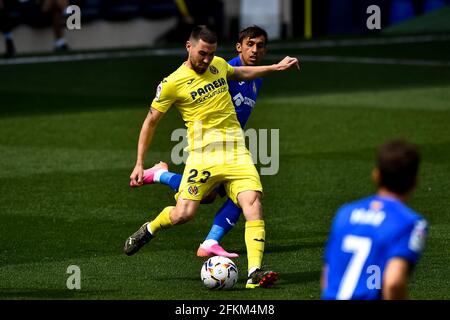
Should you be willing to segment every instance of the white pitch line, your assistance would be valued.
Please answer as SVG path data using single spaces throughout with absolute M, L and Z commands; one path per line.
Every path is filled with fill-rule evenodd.
M 287 44 L 280 43 L 270 44 L 270 49 L 290 49 L 313 48 L 334 47 L 357 46 L 382 45 L 402 44 L 413 43 L 422 43 L 431 42 L 450 41 L 450 35 L 418 35 L 416 36 L 408 36 L 390 37 L 380 38 L 376 37 L 372 38 L 356 39 L 321 40 L 316 40 L 304 41 L 296 43 L 285 43 Z
M 186 56 L 186 51 L 182 48 L 168 48 L 164 49 L 147 49 L 131 51 L 127 50 L 121 51 L 83 53 L 63 55 L 39 56 L 22 57 L 7 59 L 0 59 L 0 66 L 7 65 L 18 65 L 78 61 L 104 59 L 110 59 L 140 57 L 157 56 Z M 288 49 L 303 48 L 326 47 L 353 46 L 417 43 L 433 41 L 450 41 L 450 35 L 425 35 L 421 36 L 412 36 L 385 38 L 355 39 L 329 40 L 322 40 L 283 44 L 279 43 L 270 45 L 270 49 Z M 450 61 L 424 60 L 402 59 L 378 58 L 361 57 L 325 56 L 320 55 L 314 56 L 311 55 L 307 56 L 301 56 L 302 61 L 348 63 L 385 64 L 395 64 L 415 66 L 449 66 Z M 269 55 L 273 59 L 282 58 L 282 55 Z M 221 51 L 221 53 L 229 51 Z
M 84 53 L 69 55 L 51 56 L 29 57 L 16 58 L 4 60 L 0 60 L 0 65 L 19 65 L 47 63 L 94 60 L 126 58 L 156 56 L 185 56 L 184 50 L 175 51 L 170 49 L 158 49 L 156 50 L 124 51 L 112 52 Z M 450 61 L 414 59 L 381 58 L 363 57 L 333 56 L 317 55 L 300 55 L 300 62 L 320 62 L 343 63 L 369 64 L 390 65 L 422 66 L 435 67 L 450 67 Z M 282 60 L 286 55 L 267 55 L 265 59 L 274 60 Z
M 334 56 L 310 55 L 299 55 L 300 63 L 301 65 L 302 61 L 311 62 L 321 62 L 342 63 L 365 64 L 392 65 L 421 66 L 434 67 L 450 67 L 450 61 L 431 60 L 415 59 L 382 58 L 362 57 Z M 272 60 L 279 60 L 283 59 L 286 55 L 267 55 L 266 58 Z
M 18 65 L 42 63 L 68 62 L 75 61 L 95 60 L 139 57 L 156 56 L 181 56 L 186 54 L 185 50 L 175 49 L 146 49 L 148 50 L 124 51 L 103 52 L 83 53 L 62 55 L 42 56 L 36 56 L 13 58 L 0 60 L 0 65 Z

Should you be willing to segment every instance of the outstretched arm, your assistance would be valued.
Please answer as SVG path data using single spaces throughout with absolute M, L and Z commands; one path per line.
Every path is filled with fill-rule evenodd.
M 320 279 L 320 287 L 321 291 L 325 290 L 326 286 L 327 288 L 327 283 L 328 279 L 327 278 L 328 271 L 328 267 L 325 263 L 322 268 L 322 271 Z
M 383 277 L 382 291 L 382 295 L 383 299 L 388 300 L 395 300 L 406 299 L 408 298 L 407 289 L 407 282 L 409 274 L 409 263 L 405 259 L 396 257 L 388 261 Z
M 149 146 L 151 142 L 158 123 L 164 114 L 161 112 L 153 108 L 151 108 L 143 124 L 140 132 L 138 145 L 137 156 L 135 167 L 133 171 L 130 176 L 131 184 L 133 186 L 139 186 L 143 184 L 144 162 L 145 156 Z
M 300 70 L 298 58 L 287 56 L 277 64 L 261 66 L 243 66 L 234 68 L 234 73 L 227 78 L 230 80 L 243 81 L 256 79 L 257 78 L 263 77 L 268 74 L 272 72 L 281 71 L 287 70 L 295 66 Z

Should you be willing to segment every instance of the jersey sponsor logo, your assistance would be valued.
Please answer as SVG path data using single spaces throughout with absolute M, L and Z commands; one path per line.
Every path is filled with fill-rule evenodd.
M 192 100 L 194 100 L 198 97 L 200 97 L 205 94 L 209 92 L 215 90 L 213 89 L 219 88 L 225 85 L 226 85 L 226 81 L 224 78 L 220 78 L 220 79 L 214 81 L 210 83 L 209 83 L 203 87 L 199 88 L 195 91 L 190 92 L 190 94 L 192 98 Z
M 241 93 L 237 93 L 233 98 L 234 103 L 237 108 L 243 104 L 250 106 L 252 108 L 254 107 L 256 102 L 254 100 L 247 97 L 244 97 Z
M 408 245 L 409 249 L 416 252 L 420 252 L 424 249 L 425 243 L 427 224 L 428 223 L 424 220 L 419 220 L 421 221 L 417 221 L 415 225 L 413 230 L 412 230 Z
M 369 209 L 368 210 L 364 208 L 359 208 L 353 210 L 350 217 L 350 223 L 353 224 L 362 224 L 371 225 L 375 227 L 378 227 L 384 220 L 386 216 L 386 215 L 384 211 Z
M 236 94 L 233 98 L 233 99 L 235 106 L 239 106 L 244 102 L 244 98 L 242 94 L 240 93 Z
M 198 194 L 198 190 L 199 191 L 197 186 L 189 186 L 188 189 L 188 193 L 195 196 L 196 195 Z
M 210 66 L 209 69 L 212 74 L 214 74 L 214 75 L 219 73 L 218 69 L 216 67 L 212 66 Z

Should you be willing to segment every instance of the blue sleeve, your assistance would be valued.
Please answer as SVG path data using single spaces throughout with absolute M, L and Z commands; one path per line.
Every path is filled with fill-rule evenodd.
M 396 257 L 403 258 L 413 264 L 416 264 L 421 255 L 425 245 L 425 242 L 428 230 L 427 223 L 425 220 L 418 220 L 414 223 L 412 223 L 400 233 L 396 239 L 393 239 L 392 244 L 389 251 L 388 258 L 389 259 Z

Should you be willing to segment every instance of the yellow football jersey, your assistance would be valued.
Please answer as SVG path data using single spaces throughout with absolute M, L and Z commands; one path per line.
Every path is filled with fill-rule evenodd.
M 205 73 L 199 74 L 187 67 L 185 62 L 174 72 L 164 79 L 158 86 L 156 95 L 151 105 L 155 109 L 164 113 L 173 105 L 177 107 L 187 127 L 188 149 L 189 151 L 207 146 L 212 143 L 231 141 L 242 143 L 243 139 L 242 130 L 236 116 L 235 109 L 228 91 L 227 77 L 234 73 L 234 69 L 224 59 L 216 56 L 213 60 Z

